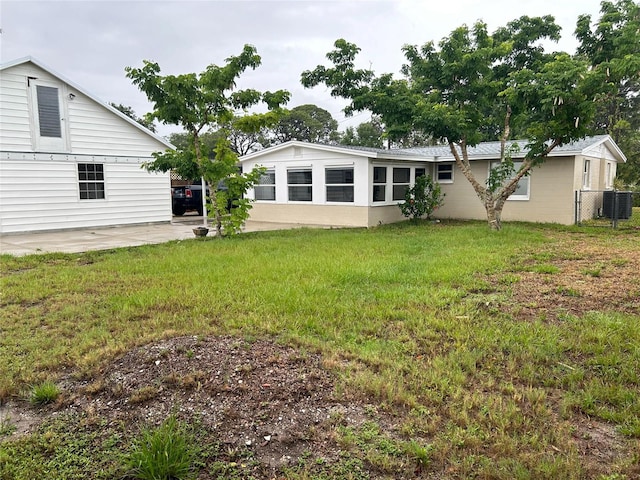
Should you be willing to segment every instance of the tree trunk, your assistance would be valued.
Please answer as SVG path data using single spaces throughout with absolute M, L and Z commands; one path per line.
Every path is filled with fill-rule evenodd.
M 489 227 L 494 231 L 501 231 L 501 217 L 503 202 L 500 206 L 495 204 L 500 202 L 497 202 L 491 199 L 488 199 L 485 204 L 487 215 L 487 219 Z
M 222 216 L 219 208 L 217 202 L 217 192 L 212 185 L 210 194 L 212 209 L 213 214 L 214 212 L 213 224 L 215 228 L 215 238 L 222 238 L 223 233 L 222 230 Z

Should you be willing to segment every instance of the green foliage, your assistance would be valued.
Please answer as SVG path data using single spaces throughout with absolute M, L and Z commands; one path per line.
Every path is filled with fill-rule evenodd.
M 153 429 L 147 429 L 143 431 L 141 436 L 134 444 L 126 459 L 126 466 L 129 476 L 141 480 L 182 480 L 194 477 L 194 464 L 198 454 L 198 449 L 194 440 L 184 424 L 179 423 L 175 416 L 171 415 L 164 423 Z
M 486 210 L 489 225 L 500 230 L 502 209 L 507 198 L 516 190 L 518 181 L 540 162 L 557 146 L 585 136 L 594 111 L 593 99 L 600 86 L 598 77 L 588 69 L 587 62 L 562 54 L 545 54 L 541 42 L 548 39 L 557 40 L 560 30 L 551 16 L 533 18 L 524 16 L 509 23 L 491 34 L 484 23 L 459 27 L 436 45 L 430 41 L 421 47 L 408 45 L 403 48 L 407 63 L 402 69 L 405 79 L 396 79 L 390 74 L 375 76 L 372 70 L 354 69 L 355 58 L 360 48 L 341 39 L 335 42 L 335 49 L 326 55 L 334 67 L 317 66 L 314 70 L 302 72 L 302 83 L 306 88 L 323 83 L 331 90 L 331 95 L 351 100 L 345 112 L 368 110 L 380 117 L 391 140 L 403 138 L 412 132 L 420 132 L 426 138 L 448 144 L 462 172 L 472 185 Z M 501 163 L 507 160 L 507 143 L 513 133 L 529 140 L 525 160 L 516 175 L 503 176 L 501 185 L 495 175 L 490 189 L 476 178 L 469 163 L 467 148 L 485 140 L 500 140 L 502 145 Z
M 640 185 L 640 5 L 632 0 L 618 0 L 614 2 L 606 1 L 601 2 L 601 15 L 598 21 L 592 23 L 591 15 L 581 15 L 577 22 L 575 34 L 579 42 L 577 52 L 580 57 L 587 60 L 602 83 L 603 87 L 597 97 L 597 110 L 594 120 L 590 125 L 595 133 L 606 133 L 612 136 L 628 158 L 627 164 L 618 165 L 618 177 L 628 185 Z
M 338 129 L 338 122 L 331 116 L 330 112 L 315 105 L 307 104 L 295 107 L 284 113 L 276 124 L 272 127 L 273 143 L 283 143 L 292 140 L 296 140 L 315 143 L 336 143 L 339 137 Z
M 163 171 L 174 170 L 182 176 L 191 180 L 204 177 L 210 189 L 212 211 L 217 239 L 226 233 L 233 233 L 239 229 L 238 221 L 248 216 L 249 202 L 237 201 L 231 212 L 229 208 L 229 202 L 223 200 L 228 194 L 219 191 L 219 186 L 229 180 L 240 198 L 252 184 L 259 172 L 249 172 L 243 181 L 230 180 L 230 176 L 237 175 L 237 153 L 232 150 L 228 139 L 233 129 L 256 135 L 262 128 L 275 124 L 279 117 L 282 105 L 288 101 L 290 94 L 283 90 L 261 93 L 253 89 L 235 90 L 237 79 L 248 69 L 255 69 L 260 65 L 261 59 L 254 46 L 246 45 L 240 55 L 227 58 L 224 66 L 210 65 L 200 75 L 193 73 L 161 76 L 158 63 L 145 61 L 142 68 L 126 67 L 127 76 L 146 94 L 154 109 L 150 116 L 164 123 L 182 126 L 189 139 L 174 152 L 161 152 L 154 155 L 155 161 L 145 166 L 150 170 Z M 264 103 L 270 111 L 260 114 L 237 116 L 237 112 L 246 110 L 260 103 Z M 205 144 L 202 138 L 208 131 L 215 131 L 216 138 L 215 147 Z M 241 186 L 246 189 L 239 192 Z
M 45 381 L 32 387 L 29 398 L 30 403 L 37 406 L 42 406 L 54 402 L 59 396 L 61 392 L 58 386 L 53 381 Z
M 416 178 L 415 183 L 412 187 L 408 189 L 405 195 L 405 202 L 397 204 L 404 216 L 415 221 L 426 216 L 429 220 L 435 209 L 443 205 L 444 197 L 446 195 L 441 192 L 440 184 L 433 181 L 431 177 L 427 175 L 423 175 Z

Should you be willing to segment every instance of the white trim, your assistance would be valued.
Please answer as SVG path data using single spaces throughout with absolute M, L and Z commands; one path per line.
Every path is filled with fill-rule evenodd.
M 518 186 L 522 182 L 526 182 L 527 188 L 527 194 L 520 194 L 512 193 L 507 199 L 507 201 L 529 201 L 531 194 L 531 188 L 530 175 L 524 175 L 518 182 Z M 490 174 L 490 172 L 494 165 L 502 163 L 498 160 L 488 162 L 487 179 Z M 522 164 L 523 163 L 519 161 L 513 162 L 515 171 L 514 170 L 514 174 L 517 172 Z

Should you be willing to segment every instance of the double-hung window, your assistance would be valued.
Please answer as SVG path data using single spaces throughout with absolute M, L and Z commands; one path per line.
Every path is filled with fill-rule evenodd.
M 102 164 L 78 164 L 79 191 L 81 200 L 96 199 L 105 199 L 105 191 L 104 172 Z
M 584 160 L 583 169 L 583 189 L 587 190 L 591 188 L 591 161 L 587 159 Z
M 311 168 L 301 168 L 299 169 L 289 169 L 287 172 L 288 196 L 289 201 L 305 201 L 312 202 L 312 172 Z
M 436 170 L 436 178 L 437 182 L 442 183 L 453 183 L 453 163 L 445 163 L 443 164 L 436 164 L 435 168 Z
M 354 202 L 354 170 L 352 166 L 348 168 L 326 168 L 325 173 L 326 197 L 326 202 Z
M 395 201 L 400 200 L 404 200 L 406 192 L 410 189 L 410 178 L 411 168 L 405 167 L 393 167 L 393 191 L 392 200 Z
M 386 193 L 387 171 L 387 167 L 373 167 L 373 202 L 386 202 Z
M 276 190 L 275 174 L 275 170 L 271 169 L 265 172 L 260 178 L 257 184 L 254 186 L 255 200 L 260 200 L 273 201 L 276 199 L 276 195 L 275 188 Z
M 508 199 L 511 200 L 529 200 L 530 190 L 530 176 L 523 176 L 518 182 L 516 189 L 513 194 L 510 195 Z M 514 170 L 514 177 L 516 171 L 517 173 L 522 165 L 522 162 L 513 162 Z M 492 169 L 498 166 L 501 162 L 490 162 L 490 168 Z M 509 181 L 508 178 L 505 183 Z

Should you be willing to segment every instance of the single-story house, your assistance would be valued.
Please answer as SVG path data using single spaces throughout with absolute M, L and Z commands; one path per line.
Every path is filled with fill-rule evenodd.
M 152 152 L 173 148 L 171 144 L 33 58 L 27 57 L 0 65 L 0 234 L 171 221 L 170 173 L 149 173 L 141 166 L 152 158 Z
M 486 213 L 473 188 L 456 165 L 448 146 L 440 146 L 390 150 L 315 144 L 292 141 L 246 155 L 240 159 L 244 172 L 261 165 L 267 172 L 247 196 L 255 200 L 251 213 L 251 220 L 284 223 L 365 227 L 404 220 L 397 204 L 404 200 L 406 190 L 413 185 L 417 176 L 427 174 L 440 184 L 445 197 L 443 206 L 437 210 L 435 218 L 486 219 Z M 505 221 L 551 222 L 571 225 L 575 218 L 575 192 L 581 190 L 612 190 L 617 164 L 627 160 L 609 135 L 591 137 L 553 149 L 547 160 L 520 181 L 518 188 L 505 205 L 502 216 Z M 480 182 L 485 182 L 492 165 L 499 160 L 500 142 L 487 142 L 468 149 L 473 173 Z M 516 167 L 524 152 L 513 156 Z M 517 141 L 523 148 L 526 141 Z

